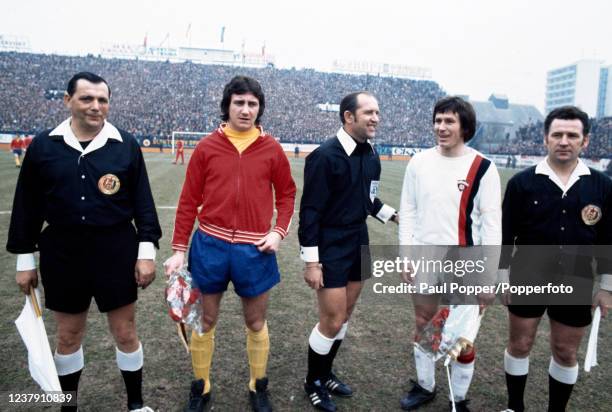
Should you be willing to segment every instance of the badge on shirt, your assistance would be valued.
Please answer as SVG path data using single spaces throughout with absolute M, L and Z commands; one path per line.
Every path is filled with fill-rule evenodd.
M 379 181 L 371 181 L 370 190 L 370 198 L 371 202 L 374 202 L 374 199 L 377 197 L 379 185 Z
M 99 179 L 98 183 L 98 187 L 100 191 L 104 194 L 108 195 L 112 195 L 118 192 L 120 188 L 120 181 L 118 177 L 112 174 L 106 174 Z
M 584 223 L 590 226 L 595 225 L 601 219 L 602 215 L 601 209 L 595 205 L 589 204 L 584 207 L 581 212 L 581 216 Z
M 463 179 L 459 179 L 458 181 L 457 179 L 457 184 L 458 190 L 462 192 L 468 187 L 469 187 L 469 183 L 467 180 Z

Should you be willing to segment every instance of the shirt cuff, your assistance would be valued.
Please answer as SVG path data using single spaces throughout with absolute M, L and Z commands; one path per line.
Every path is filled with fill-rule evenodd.
M 612 274 L 603 274 L 601 275 L 600 284 L 600 289 L 612 292 Z
M 156 251 L 153 242 L 140 242 L 139 244 L 138 255 L 137 259 L 146 259 L 155 260 L 156 256 Z
M 287 235 L 287 231 L 280 227 L 281 226 L 276 226 L 272 231 L 277 233 L 281 236 L 281 240 L 285 238 Z
M 318 246 L 307 247 L 301 246 L 300 251 L 300 258 L 305 262 L 319 262 Z
M 172 250 L 175 251 L 187 252 L 188 248 L 188 245 L 176 244 L 172 244 Z
M 393 208 L 385 204 L 383 204 L 383 205 L 379 211 L 376 216 L 378 219 L 384 223 L 387 223 L 393 216 L 396 212 L 397 211 Z
M 23 271 L 32 270 L 36 269 L 36 264 L 35 260 L 34 255 L 33 253 L 30 253 L 26 254 L 18 254 L 17 257 L 16 270 L 19 271 Z

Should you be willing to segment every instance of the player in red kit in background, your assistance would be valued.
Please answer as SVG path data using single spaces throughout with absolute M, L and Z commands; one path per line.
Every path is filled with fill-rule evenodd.
M 181 158 L 181 164 L 184 164 L 184 143 L 182 140 L 178 140 L 176 144 L 176 155 L 175 160 L 172 164 L 177 164 L 179 157 Z
M 10 149 L 14 155 L 15 159 L 15 164 L 17 168 L 21 167 L 21 157 L 24 149 L 25 149 L 24 141 L 25 140 L 21 139 L 20 135 L 18 135 L 11 141 L 10 145 Z

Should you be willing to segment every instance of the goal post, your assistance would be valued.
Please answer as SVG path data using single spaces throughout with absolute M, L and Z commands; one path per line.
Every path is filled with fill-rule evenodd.
M 191 132 L 177 131 L 173 131 L 172 134 L 171 147 L 173 155 L 175 152 L 175 142 L 178 140 L 183 140 L 187 146 L 195 146 L 200 139 L 207 135 L 211 132 Z

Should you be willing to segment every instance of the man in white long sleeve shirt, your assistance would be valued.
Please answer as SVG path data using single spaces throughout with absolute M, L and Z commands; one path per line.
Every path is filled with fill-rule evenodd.
M 427 250 L 435 254 L 436 246 L 501 245 L 500 179 L 495 165 L 475 150 L 465 146 L 475 133 L 476 119 L 475 112 L 469 103 L 458 97 L 445 97 L 435 104 L 433 116 L 433 125 L 438 145 L 415 155 L 406 169 L 401 196 L 399 234 L 400 245 L 427 245 Z M 413 410 L 432 400 L 436 393 L 434 361 L 416 347 L 414 352 L 418 381 L 401 401 L 402 410 Z M 457 411 L 468 411 L 466 396 L 473 374 L 475 350 L 471 348 L 462 352 L 452 366 L 451 380 Z M 426 325 L 438 311 L 439 294 L 413 293 L 416 326 L 415 342 Z M 437 283 L 437 274 L 418 274 L 427 276 L 422 278 L 417 277 L 416 282 Z M 414 273 L 404 273 L 404 280 L 410 283 L 414 282 Z M 421 256 L 412 256 L 415 260 Z

